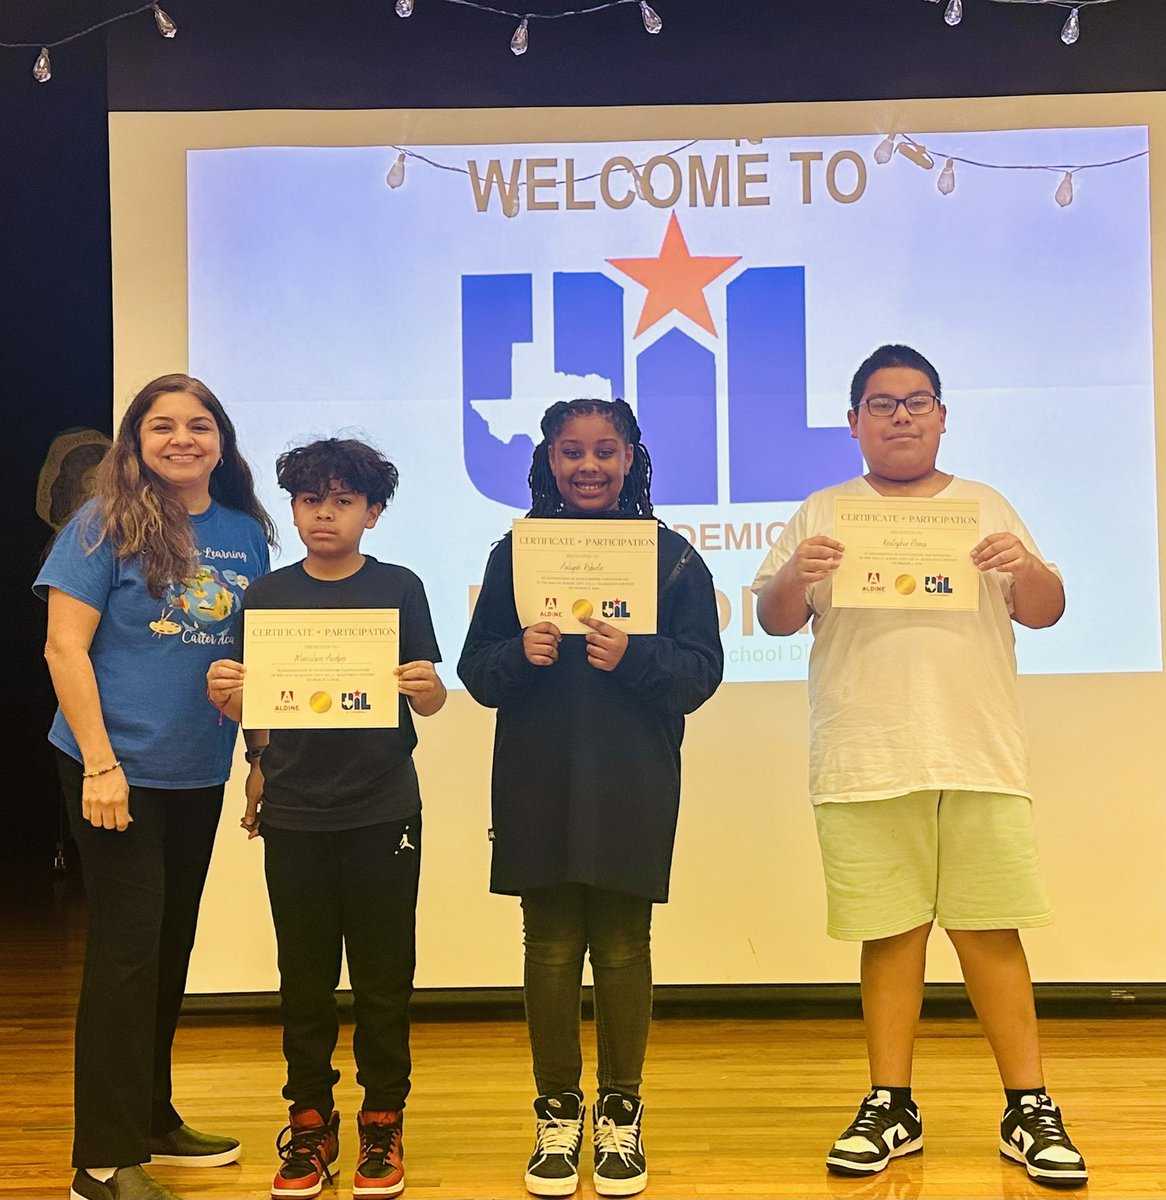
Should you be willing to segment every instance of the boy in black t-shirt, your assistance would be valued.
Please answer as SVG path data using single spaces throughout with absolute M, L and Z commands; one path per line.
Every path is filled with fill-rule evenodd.
M 333 1088 L 339 1077 L 330 1060 L 340 1031 L 334 995 L 339 979 L 342 946 L 346 951 L 354 1002 L 357 1081 L 366 1093 L 357 1121 L 361 1141 L 353 1195 L 360 1200 L 383 1200 L 404 1190 L 401 1124 L 410 1073 L 408 1010 L 415 962 L 415 918 L 421 843 L 421 802 L 411 753 L 417 742 L 411 714 L 429 716 L 441 709 L 447 694 L 433 667 L 440 659 L 422 581 L 404 567 L 378 562 L 360 551 L 361 537 L 372 528 L 397 487 L 397 470 L 380 453 L 359 441 L 328 439 L 289 451 L 277 460 L 278 483 L 292 495 L 293 520 L 307 550 L 304 560 L 254 581 L 245 594 L 243 610 L 316 608 L 397 609 L 400 617 L 399 720 L 397 728 L 274 729 L 266 745 L 251 750 L 244 829 L 265 839 L 265 871 L 277 939 L 289 1123 L 276 1142 L 282 1161 L 271 1186 L 272 1198 L 316 1196 L 338 1155 L 339 1114 L 333 1108 Z M 240 720 L 245 667 L 226 658 L 213 663 L 207 676 L 210 699 L 233 720 Z

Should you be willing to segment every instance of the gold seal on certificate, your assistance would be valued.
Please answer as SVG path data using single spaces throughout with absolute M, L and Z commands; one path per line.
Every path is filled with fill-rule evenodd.
M 657 521 L 636 519 L 564 519 L 530 518 L 514 520 L 512 536 L 515 605 L 523 628 L 546 620 L 556 625 L 563 634 L 585 634 L 590 630 L 581 620 L 592 616 L 632 634 L 657 632 Z
M 243 727 L 254 729 L 396 728 L 399 722 L 399 692 L 395 671 L 399 663 L 399 609 L 317 609 L 244 610 L 244 657 L 246 672 L 243 696 Z
M 835 536 L 845 547 L 841 563 L 831 578 L 833 607 L 976 611 L 979 605 L 979 572 L 970 559 L 970 552 L 980 540 L 979 501 L 841 496 L 835 499 Z

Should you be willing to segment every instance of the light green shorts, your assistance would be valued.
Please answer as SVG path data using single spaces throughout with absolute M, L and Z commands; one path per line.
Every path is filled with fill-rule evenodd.
M 866 941 L 892 936 L 936 920 L 941 927 L 958 930 L 1020 929 L 1048 925 L 1053 917 L 1039 868 L 1030 799 L 1016 795 L 965 791 L 921 791 L 885 800 L 819 804 L 814 807 L 828 896 L 828 934 L 840 940 Z

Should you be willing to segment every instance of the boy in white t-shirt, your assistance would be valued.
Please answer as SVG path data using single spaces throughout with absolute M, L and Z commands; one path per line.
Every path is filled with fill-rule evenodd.
M 754 580 L 760 625 L 770 634 L 791 635 L 811 620 L 814 639 L 809 670 L 811 791 L 826 877 L 830 936 L 862 942 L 861 987 L 872 1089 L 826 1158 L 832 1172 L 863 1176 L 883 1170 L 891 1158 L 922 1150 L 922 1122 L 910 1088 L 913 1044 L 923 993 L 926 945 L 933 921 L 943 926 L 957 951 L 969 994 L 1000 1069 L 1007 1101 L 1001 1125 L 1000 1152 L 1039 1182 L 1075 1187 L 1087 1182 L 1086 1168 L 1045 1089 L 1032 987 L 1019 929 L 1048 924 L 1052 918 L 1037 862 L 1024 734 L 1016 691 L 1013 621 L 1035 628 L 1052 626 L 1064 612 L 1064 587 L 1009 504 L 993 489 L 936 470 L 936 458 L 946 419 L 937 371 L 924 357 L 907 346 L 880 346 L 852 379 L 849 421 L 869 469 L 867 475 L 816 493 L 801 505 Z M 834 535 L 834 499 L 840 495 L 979 500 L 983 538 L 971 553 L 980 572 L 978 612 L 833 608 L 831 578 L 845 551 Z

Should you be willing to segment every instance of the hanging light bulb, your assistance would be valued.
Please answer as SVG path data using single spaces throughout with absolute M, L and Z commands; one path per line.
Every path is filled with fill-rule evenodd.
M 164 37 L 169 39 L 175 37 L 177 32 L 177 25 L 168 14 L 155 2 L 153 9 L 155 22 L 159 33 Z
M 517 186 L 513 189 L 504 193 L 502 201 L 502 211 L 507 218 L 514 218 L 519 214 L 520 206 Z
M 944 17 L 946 23 L 950 26 L 956 26 L 962 21 L 963 15 L 963 7 L 962 0 L 949 0 Z
M 412 15 L 414 7 L 414 0 L 396 0 L 395 9 L 396 14 L 402 18 L 407 18 Z
M 1080 34 L 1079 9 L 1074 6 L 1063 27 L 1060 35 L 1062 42 L 1066 45 L 1072 45 L 1078 41 Z
M 897 136 L 895 133 L 890 133 L 882 140 L 876 148 L 873 156 L 876 163 L 883 165 L 890 161 L 895 148 L 895 140 Z
M 49 81 L 52 74 L 51 63 L 48 49 L 42 47 L 33 67 L 33 77 L 37 82 L 42 83 Z
M 955 177 L 954 160 L 949 157 L 938 179 L 937 184 L 938 191 L 943 195 L 947 195 L 954 191 L 955 187 Z
M 406 156 L 404 152 L 400 150 L 395 161 L 388 171 L 386 178 L 386 182 L 389 187 L 393 189 L 399 188 L 403 184 L 405 177 L 405 162 Z
M 933 169 L 934 161 L 927 151 L 925 147 L 917 143 L 909 141 L 903 141 L 898 144 L 897 151 L 920 167 L 927 170 Z
M 651 201 L 655 199 L 655 194 L 652 188 L 649 176 L 640 169 L 633 168 L 632 173 L 636 195 L 641 200 Z
M 528 48 L 528 19 L 524 16 L 511 39 L 510 46 L 511 52 L 517 56 L 525 54 Z
M 1074 197 L 1072 173 L 1066 171 L 1061 182 L 1056 191 L 1055 196 L 1056 203 L 1062 208 L 1066 207 L 1072 203 Z
M 645 30 L 650 34 L 657 34 L 661 32 L 663 24 L 661 19 L 652 7 L 648 4 L 647 0 L 640 0 L 640 6 L 642 18 Z

